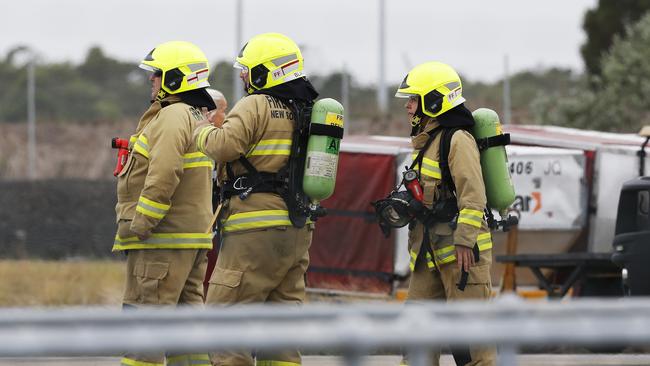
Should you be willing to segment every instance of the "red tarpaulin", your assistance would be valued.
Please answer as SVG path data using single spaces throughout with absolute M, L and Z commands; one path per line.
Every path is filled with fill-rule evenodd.
M 394 236 L 388 239 L 384 238 L 374 218 L 374 212 L 369 202 L 385 197 L 394 186 L 396 177 L 395 156 L 389 155 L 341 152 L 338 169 L 335 194 L 321 204 L 328 209 L 329 215 L 318 220 L 310 252 L 311 260 L 307 278 L 309 287 L 371 292 L 388 292 L 391 288 L 394 260 Z
M 387 292 L 391 290 L 394 258 L 394 236 L 388 239 L 384 238 L 374 218 L 374 212 L 369 202 L 385 197 L 395 184 L 395 156 L 391 155 L 340 152 L 335 194 L 321 204 L 328 209 L 328 215 L 318 220 L 310 252 L 311 259 L 307 277 L 307 283 L 309 287 L 355 291 L 374 292 Z M 205 286 L 216 262 L 217 254 L 214 249 L 208 256 L 209 260 Z

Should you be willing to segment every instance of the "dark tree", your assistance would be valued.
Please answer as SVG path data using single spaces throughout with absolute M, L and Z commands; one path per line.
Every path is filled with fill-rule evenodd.
M 596 8 L 588 11 L 585 15 L 583 23 L 583 28 L 586 33 L 587 38 L 586 43 L 581 46 L 581 53 L 588 74 L 592 76 L 597 76 L 601 75 L 601 59 L 604 53 L 608 51 L 615 35 L 625 36 L 626 27 L 634 23 L 642 17 L 650 8 L 650 0 L 599 0 Z

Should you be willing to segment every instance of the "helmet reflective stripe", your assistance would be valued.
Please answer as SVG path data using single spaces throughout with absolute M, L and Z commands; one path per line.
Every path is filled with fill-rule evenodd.
M 281 66 L 290 62 L 291 61 L 298 61 L 298 58 L 296 54 L 293 54 L 275 59 L 271 61 L 275 66 Z
M 299 66 L 299 60 L 296 59 L 291 62 L 273 71 L 272 74 L 273 79 L 276 80 L 284 76 L 293 71 L 297 70 Z
M 194 64 L 190 64 L 186 66 L 191 70 L 189 71 L 195 72 L 200 70 L 205 71 L 207 71 L 208 67 L 208 64 L 206 63 L 196 63 Z
M 452 83 L 445 84 L 445 88 L 446 86 L 449 90 L 453 90 L 456 89 L 456 88 L 461 86 L 460 82 L 450 82 Z
M 202 78 L 207 78 L 208 74 L 207 76 L 208 70 L 206 69 L 195 73 L 187 75 L 186 78 L 188 84 L 192 84 L 197 82 Z M 205 73 L 207 75 L 201 75 Z
M 193 64 L 186 65 L 191 70 L 192 74 L 186 75 L 186 79 L 189 85 L 198 82 L 200 79 L 207 78 L 209 74 L 209 71 L 207 63 L 197 63 Z

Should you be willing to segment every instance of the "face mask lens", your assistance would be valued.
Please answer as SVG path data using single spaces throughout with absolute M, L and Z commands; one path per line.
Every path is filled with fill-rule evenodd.
M 391 206 L 387 206 L 383 213 L 384 218 L 388 221 L 394 223 L 400 221 L 400 216 L 398 212 Z
M 405 207 L 400 206 L 400 203 L 392 202 L 384 207 L 380 214 L 384 221 L 388 224 L 393 227 L 401 227 L 405 226 L 409 222 L 411 218 L 407 213 Z

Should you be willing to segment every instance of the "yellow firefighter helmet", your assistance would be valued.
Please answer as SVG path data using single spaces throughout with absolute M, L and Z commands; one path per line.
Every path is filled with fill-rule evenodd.
M 208 79 L 210 69 L 208 60 L 203 52 L 195 45 L 189 42 L 181 41 L 171 41 L 159 45 L 150 52 L 141 62 L 139 66 L 141 68 L 159 74 L 162 78 L 162 83 L 161 88 L 165 93 L 172 94 L 176 94 L 210 86 Z
M 413 96 L 418 96 L 420 100 L 420 105 L 424 114 L 431 117 L 435 117 L 446 112 L 451 109 L 466 101 L 462 96 L 462 84 L 459 76 L 453 68 L 446 64 L 439 62 L 427 62 L 414 67 L 406 76 L 395 94 L 396 97 L 407 98 Z
M 266 89 L 303 77 L 304 60 L 300 50 L 296 43 L 288 37 L 282 34 L 276 33 L 265 33 L 252 37 L 244 46 L 236 59 L 234 67 L 244 70 L 248 74 L 248 78 L 246 88 L 249 94 L 253 93 L 255 90 Z

